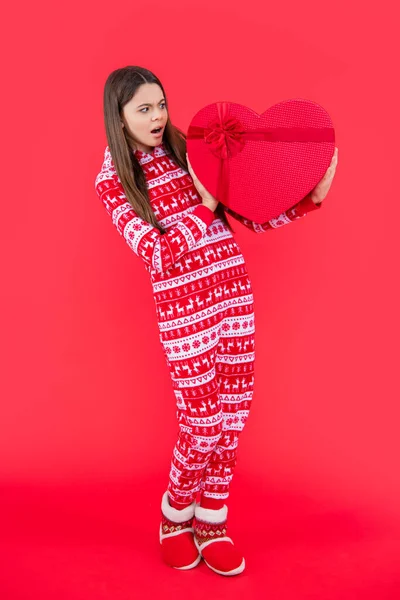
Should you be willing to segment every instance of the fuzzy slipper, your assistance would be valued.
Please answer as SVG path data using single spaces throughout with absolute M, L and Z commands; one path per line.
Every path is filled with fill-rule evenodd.
M 231 538 L 227 536 L 227 517 L 228 507 L 225 505 L 218 510 L 205 508 L 201 507 L 199 503 L 195 505 L 195 517 L 193 525 L 194 529 L 194 540 L 197 548 L 208 567 L 220 575 L 230 576 L 242 573 L 245 568 L 245 560 L 234 544 Z
M 186 570 L 196 567 L 201 560 L 201 556 L 194 541 L 194 535 L 193 522 L 195 506 L 195 501 L 189 506 L 181 510 L 176 509 L 169 504 L 168 491 L 163 494 L 161 506 L 162 518 L 159 531 L 162 557 L 165 563 L 172 567 L 182 570 Z

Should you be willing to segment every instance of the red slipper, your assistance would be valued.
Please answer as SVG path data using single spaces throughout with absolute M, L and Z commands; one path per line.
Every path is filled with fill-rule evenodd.
M 220 575 L 230 576 L 242 573 L 245 568 L 245 560 L 234 544 L 231 538 L 226 535 L 227 531 L 227 516 L 228 508 L 225 504 L 222 508 L 216 510 L 201 507 L 200 504 L 196 504 L 195 510 L 194 529 L 194 540 L 197 548 L 208 567 Z
M 198 565 L 201 560 L 201 556 L 195 544 L 193 535 L 194 531 L 193 526 L 193 521 L 195 506 L 195 501 L 190 505 L 180 510 L 173 507 L 169 504 L 169 498 L 167 490 L 163 495 L 161 504 L 162 520 L 160 526 L 160 540 L 162 557 L 165 563 L 174 568 L 182 570 L 191 569 Z

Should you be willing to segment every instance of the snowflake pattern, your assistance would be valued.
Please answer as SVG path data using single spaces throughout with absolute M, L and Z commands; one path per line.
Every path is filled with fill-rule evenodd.
M 173 449 L 168 484 L 169 493 L 177 502 L 192 503 L 198 491 L 210 498 L 227 499 L 236 463 L 239 436 L 247 421 L 251 407 L 254 387 L 255 341 L 255 321 L 253 291 L 244 258 L 238 244 L 224 222 L 203 205 L 189 173 L 180 168 L 162 142 L 150 153 L 136 150 L 135 155 L 144 172 L 151 207 L 158 221 L 167 232 L 162 234 L 138 215 L 128 201 L 112 160 L 109 147 L 105 149 L 103 165 L 95 180 L 95 189 L 113 224 L 134 254 L 142 260 L 149 274 L 155 302 L 159 335 L 176 399 L 176 414 L 179 427 L 178 438 Z M 317 206 L 307 197 L 288 211 L 264 224 L 256 224 L 226 208 L 227 213 L 255 233 L 262 233 L 288 224 L 303 217 Z

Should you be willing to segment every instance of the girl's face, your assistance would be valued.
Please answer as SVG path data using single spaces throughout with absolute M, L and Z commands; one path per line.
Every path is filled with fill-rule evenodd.
M 123 114 L 131 134 L 135 141 L 136 148 L 145 152 L 150 152 L 162 142 L 164 129 L 168 118 L 166 103 L 163 93 L 159 85 L 154 83 L 145 83 L 140 86 L 135 94 L 127 104 L 123 108 Z M 157 136 L 150 131 L 156 128 L 162 128 Z

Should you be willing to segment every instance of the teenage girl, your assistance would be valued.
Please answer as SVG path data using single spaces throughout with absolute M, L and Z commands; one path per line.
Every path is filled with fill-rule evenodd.
M 107 141 L 102 167 L 95 180 L 95 188 L 114 225 L 134 253 L 141 258 L 151 278 L 159 335 L 175 392 L 179 433 L 172 455 L 168 484 L 161 501 L 160 539 L 162 558 L 169 565 L 178 569 L 192 569 L 203 559 L 212 570 L 223 575 L 237 575 L 245 569 L 245 560 L 227 533 L 227 500 L 236 462 L 239 437 L 249 415 L 254 390 L 255 320 L 252 288 L 243 255 L 233 236 L 227 213 L 257 234 L 286 225 L 321 207 L 321 202 L 330 187 L 336 165 L 337 151 L 324 178 L 312 192 L 290 209 L 266 223 L 257 224 L 244 218 L 218 202 L 198 180 L 188 160 L 185 134 L 170 122 L 165 91 L 159 79 L 147 69 L 135 66 L 114 70 L 106 80 L 104 92 L 104 116 Z

